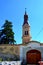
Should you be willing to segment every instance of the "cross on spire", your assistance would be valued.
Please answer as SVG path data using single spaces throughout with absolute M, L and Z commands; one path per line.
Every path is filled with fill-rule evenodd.
M 25 8 L 25 16 L 26 14 L 26 9 L 28 8 Z

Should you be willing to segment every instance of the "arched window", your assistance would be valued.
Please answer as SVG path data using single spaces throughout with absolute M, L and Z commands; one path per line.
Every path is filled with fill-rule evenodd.
M 28 31 L 25 31 L 25 35 L 28 35 Z
M 28 36 L 28 32 L 27 30 L 27 34 Z

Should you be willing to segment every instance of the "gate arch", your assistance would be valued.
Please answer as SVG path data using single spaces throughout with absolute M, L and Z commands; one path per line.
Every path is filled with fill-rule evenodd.
M 32 64 L 38 63 L 39 60 L 40 62 L 41 58 L 41 52 L 38 50 L 34 49 L 32 50 L 31 50 L 26 53 L 26 57 L 27 63 L 34 63 Z

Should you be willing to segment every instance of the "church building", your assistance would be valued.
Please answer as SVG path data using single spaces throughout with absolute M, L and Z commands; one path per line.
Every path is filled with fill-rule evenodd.
M 28 16 L 26 11 L 25 9 L 24 20 L 22 27 L 22 45 L 20 47 L 20 60 L 24 60 L 23 59 L 28 63 L 34 63 L 32 64 L 37 63 L 41 60 L 43 60 L 43 44 L 37 41 L 35 41 L 31 40 L 30 30 L 30 26 L 28 22 Z

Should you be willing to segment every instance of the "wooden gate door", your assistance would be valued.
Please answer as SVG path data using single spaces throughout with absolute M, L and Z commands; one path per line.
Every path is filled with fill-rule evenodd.
M 41 58 L 41 53 L 39 51 L 35 50 L 29 50 L 31 51 L 27 52 L 26 56 L 27 60 L 27 63 L 34 63 L 32 64 L 38 63 L 38 62 Z

